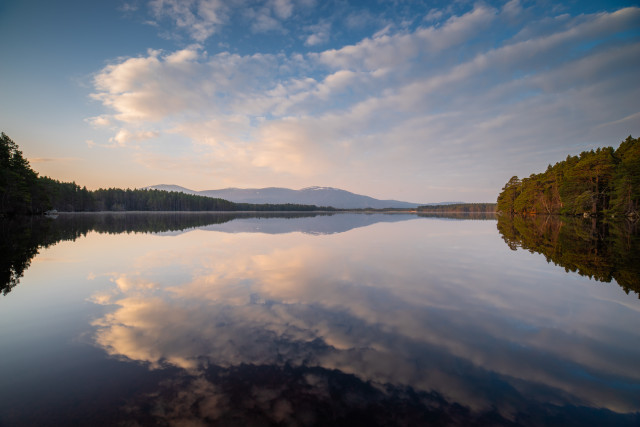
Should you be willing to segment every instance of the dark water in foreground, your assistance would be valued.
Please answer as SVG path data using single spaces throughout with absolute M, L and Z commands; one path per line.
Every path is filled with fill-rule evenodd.
M 268 215 L 262 217 L 206 214 L 62 215 L 53 221 L 1 221 L 0 323 L 0 425 L 258 425 L 640 425 L 640 301 L 637 293 L 640 262 L 637 229 L 628 224 L 614 225 L 538 219 L 513 222 L 486 217 L 469 220 L 396 214 Z

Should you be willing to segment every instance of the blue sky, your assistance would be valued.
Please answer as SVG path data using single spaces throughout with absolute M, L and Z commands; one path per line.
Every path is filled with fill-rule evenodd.
M 640 136 L 640 10 L 636 1 L 450 1 L 241 0 L 61 1 L 4 1 L 0 5 L 0 129 L 18 143 L 34 168 L 43 175 L 92 187 L 139 187 L 161 183 L 176 184 L 198 190 L 232 187 L 282 187 L 332 186 L 372 196 L 422 202 L 454 200 L 493 202 L 504 183 L 513 175 L 526 176 L 566 157 L 599 146 L 617 146 L 627 135 Z

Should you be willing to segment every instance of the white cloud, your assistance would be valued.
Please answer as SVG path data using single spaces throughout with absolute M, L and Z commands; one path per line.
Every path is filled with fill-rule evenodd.
M 437 9 L 431 9 L 428 13 L 423 19 L 427 22 L 431 22 L 440 20 L 444 15 L 444 14 L 443 10 Z
M 158 132 L 150 131 L 131 131 L 123 128 L 118 131 L 116 135 L 108 141 L 116 143 L 120 146 L 124 146 L 131 142 L 140 141 L 155 138 L 160 134 Z
M 372 70 L 382 68 L 402 66 L 416 57 L 425 53 L 436 53 L 468 41 L 490 25 L 495 20 L 496 10 L 479 5 L 471 11 L 463 15 L 450 17 L 441 27 L 428 27 L 420 28 L 413 33 L 400 33 L 393 35 L 389 33 L 389 26 L 380 31 L 371 38 L 367 38 L 356 44 L 323 52 L 318 56 L 321 62 L 335 68 L 361 69 Z
M 227 3 L 221 0 L 150 0 L 149 5 L 153 14 L 157 19 L 169 18 L 178 29 L 186 31 L 195 41 L 202 42 L 218 31 L 227 18 L 228 8 Z
M 290 18 L 293 12 L 293 8 L 294 8 L 293 4 L 291 0 L 271 0 L 270 3 L 275 15 L 281 19 L 286 19 Z
M 109 127 L 113 125 L 111 118 L 107 115 L 99 115 L 101 116 L 91 117 L 84 120 L 92 126 L 97 128 L 104 127 Z
M 219 33 L 235 18 L 244 19 L 253 32 L 259 33 L 276 31 L 286 33 L 283 23 L 294 18 L 296 10 L 303 10 L 315 6 L 315 0 L 264 0 L 256 2 L 249 2 L 242 0 L 149 0 L 149 8 L 155 20 L 150 23 L 160 27 L 158 21 L 168 20 L 177 31 L 184 32 L 192 39 L 200 43 Z
M 263 33 L 273 31 L 284 32 L 284 28 L 281 24 L 279 20 L 272 16 L 271 10 L 265 7 L 256 11 L 254 11 L 251 14 L 247 13 L 248 16 L 251 16 L 251 30 L 256 33 Z
M 371 12 L 367 9 L 363 9 L 355 12 L 350 13 L 345 19 L 345 23 L 348 29 L 360 29 L 364 28 L 374 22 L 378 22 L 378 18 L 371 14 Z
M 207 157 L 198 152 L 198 164 L 209 157 L 219 171 L 241 171 L 250 180 L 272 177 L 298 177 L 311 185 L 319 182 L 356 189 L 369 171 L 389 170 L 377 188 L 392 193 L 395 185 L 416 176 L 435 181 L 433 187 L 457 187 L 466 195 L 469 188 L 461 171 L 478 174 L 476 201 L 491 200 L 516 165 L 530 167 L 553 160 L 566 139 L 586 145 L 606 134 L 595 129 L 602 123 L 613 123 L 608 132 L 634 133 L 632 121 L 619 121 L 638 112 L 635 76 L 640 68 L 637 42 L 617 42 L 613 36 L 635 28 L 640 17 L 640 8 L 590 15 L 524 23 L 515 38 L 494 43 L 502 25 L 511 25 L 519 4 L 511 1 L 500 11 L 479 4 L 465 14 L 448 18 L 442 25 L 420 27 L 413 31 L 393 31 L 390 27 L 356 44 L 305 55 L 265 54 L 242 55 L 227 53 L 208 56 L 199 44 L 173 52 L 150 51 L 144 56 L 120 59 L 96 74 L 94 98 L 112 111 L 86 120 L 93 125 L 120 125 L 112 141 L 122 144 L 162 134 L 181 135 L 210 150 Z M 289 19 L 295 15 L 296 4 L 288 2 L 263 3 L 265 16 Z M 445 193 L 430 197 L 426 191 L 422 197 L 450 198 Z M 329 32 L 329 23 L 314 29 Z
M 312 33 L 305 39 L 305 45 L 310 46 L 314 46 L 326 43 L 328 41 L 329 41 L 331 29 L 331 24 L 328 22 L 311 26 L 307 29 Z
M 505 15 L 513 20 L 515 18 L 523 12 L 523 9 L 520 0 L 510 0 L 503 6 L 502 10 Z

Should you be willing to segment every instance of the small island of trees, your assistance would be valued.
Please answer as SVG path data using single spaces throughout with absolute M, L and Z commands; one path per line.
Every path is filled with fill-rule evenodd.
M 578 156 L 568 156 L 565 160 L 549 166 L 545 172 L 531 175 L 527 178 L 520 179 L 516 176 L 512 177 L 503 188 L 497 200 L 497 208 L 500 213 L 509 215 L 520 214 L 552 214 L 596 216 L 606 215 L 611 216 L 622 215 L 637 219 L 640 215 L 640 141 L 630 136 L 616 149 L 609 147 L 583 152 Z

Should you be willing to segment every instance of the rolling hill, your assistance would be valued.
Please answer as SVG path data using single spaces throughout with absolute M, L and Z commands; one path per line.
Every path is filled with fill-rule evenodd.
M 382 200 L 330 187 L 309 187 L 297 190 L 275 187 L 249 189 L 229 188 L 214 190 L 196 191 L 175 185 L 166 185 L 162 184 L 147 187 L 145 188 L 169 191 L 175 191 L 204 196 L 219 198 L 239 203 L 276 204 L 289 203 L 322 206 L 330 206 L 340 209 L 353 209 L 372 208 L 376 209 L 391 208 L 415 208 L 426 203 L 414 203 L 395 200 Z

